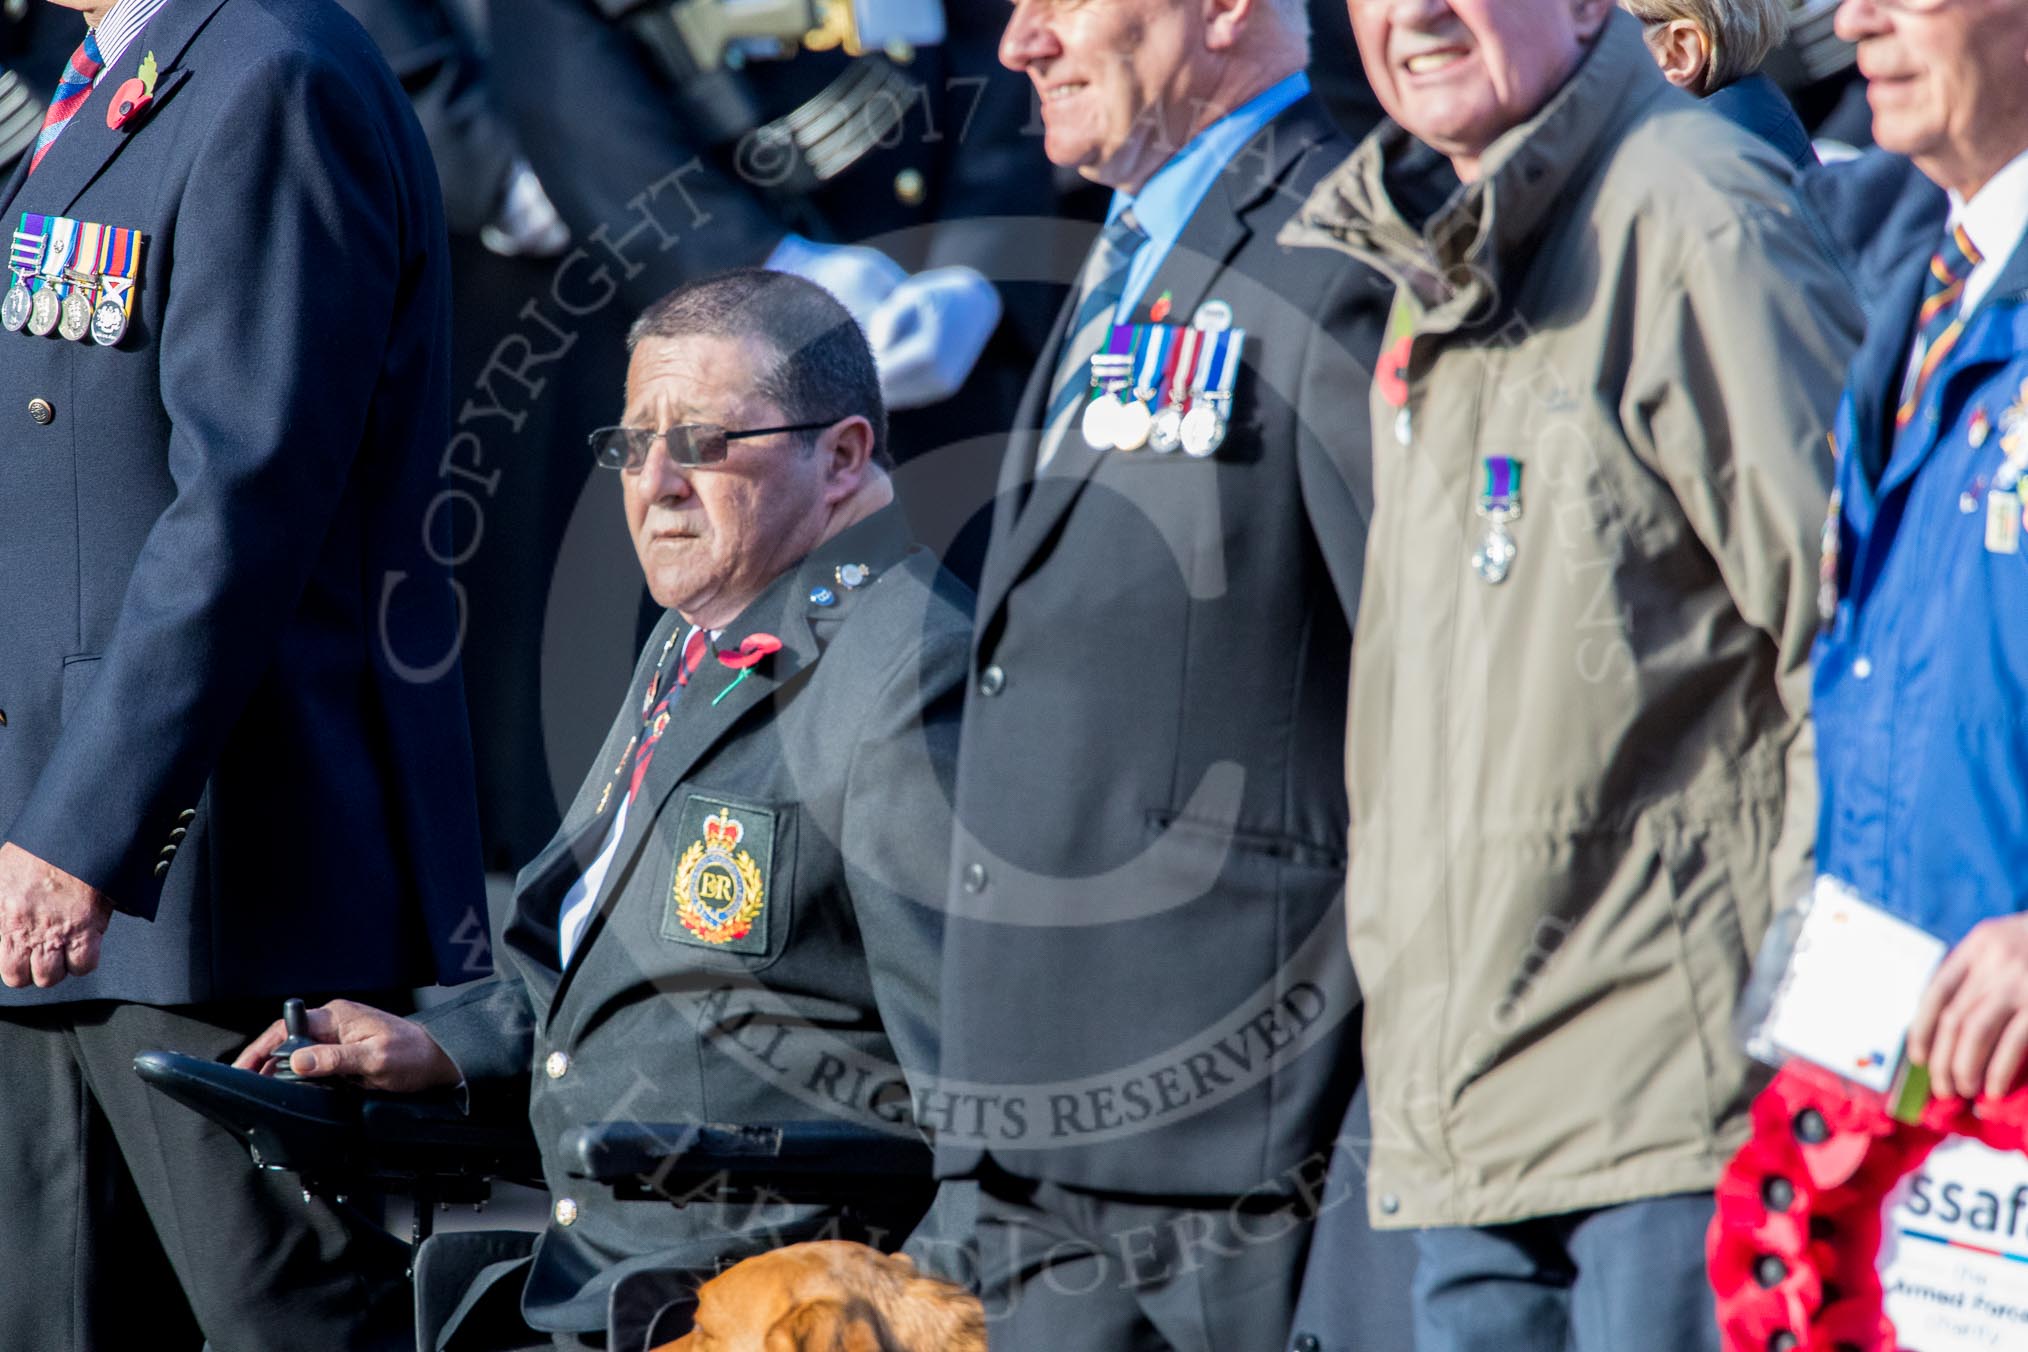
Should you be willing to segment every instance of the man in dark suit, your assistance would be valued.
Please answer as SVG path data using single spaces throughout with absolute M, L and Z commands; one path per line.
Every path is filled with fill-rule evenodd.
M 1316 1185 L 1358 1074 L 1356 998 L 1339 924 L 1347 812 L 1342 773 L 1350 618 L 1357 600 L 1369 493 L 1360 417 L 1387 302 L 1370 271 L 1281 249 L 1274 237 L 1309 188 L 1350 150 L 1307 88 L 1303 7 L 1266 0 L 1098 0 L 1075 7 L 1021 0 L 1002 39 L 1002 61 L 1029 74 L 1040 99 L 1049 157 L 1115 189 L 1112 211 L 1028 391 L 1005 462 L 982 582 L 959 769 L 940 1095 L 917 1109 L 938 1131 L 940 1173 L 981 1180 L 980 1277 L 996 1348 L 1274 1348 L 1286 1337 L 1309 1230 L 1302 1194 Z
M 444 238 L 435 182 L 406 100 L 355 23 L 323 0 L 63 0 L 89 24 L 32 150 L 0 193 L 13 232 L 8 329 L 0 334 L 0 398 L 15 414 L 0 466 L 0 1018 L 0 1247 L 12 1267 L 0 1290 L 0 1346 L 117 1347 L 127 1332 L 110 1247 L 140 1228 L 103 1202 L 135 1188 L 213 1348 L 383 1346 L 405 1337 L 400 1254 L 383 1234 L 354 1238 L 337 1213 L 250 1169 L 232 1139 L 184 1115 L 157 1116 L 128 1066 L 150 1046 L 222 1055 L 264 1024 L 282 993 L 398 990 L 484 974 L 483 906 L 448 534 L 457 514 L 439 463 L 448 434 Z
M 335 1046 L 297 1052 L 291 1064 L 306 1075 L 361 1074 L 370 1086 L 402 1091 L 457 1084 L 530 1114 L 554 1199 L 552 1221 L 530 1261 L 505 1261 L 483 1276 L 456 1316 L 450 1347 L 527 1345 L 530 1325 L 573 1345 L 654 1286 L 671 1301 L 722 1262 L 816 1234 L 898 1242 L 919 1217 L 920 1201 L 847 1216 L 816 1208 L 617 1203 L 572 1181 L 556 1148 L 568 1128 L 610 1119 L 765 1123 L 835 1116 L 908 1133 L 910 1082 L 934 1067 L 940 904 L 948 857 L 948 796 L 969 633 L 965 594 L 911 538 L 892 497 L 878 376 L 864 336 L 832 297 L 795 277 L 748 270 L 693 284 L 654 305 L 634 327 L 624 426 L 597 434 L 601 463 L 621 470 L 627 522 L 652 595 L 670 611 L 654 631 L 609 734 L 551 846 L 522 872 L 503 929 L 504 975 L 410 1022 L 349 1002 L 312 1014 L 312 1033 Z M 253 1068 L 282 1040 L 277 1026 L 239 1058 Z

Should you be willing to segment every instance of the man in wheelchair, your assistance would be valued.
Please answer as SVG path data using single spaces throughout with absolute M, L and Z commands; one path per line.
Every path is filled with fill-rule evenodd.
M 566 1168 L 567 1135 L 590 1122 L 774 1124 L 828 1118 L 910 1135 L 910 1077 L 934 1069 L 940 914 L 950 840 L 948 791 L 970 635 L 966 598 L 929 552 L 913 544 L 891 488 L 878 371 L 858 326 L 824 291 L 792 277 L 747 270 L 692 283 L 655 304 L 633 327 L 623 424 L 592 436 L 599 464 L 619 472 L 627 524 L 652 596 L 668 611 L 649 639 L 608 736 L 553 842 L 520 874 L 499 933 L 499 975 L 410 1020 L 342 1000 L 312 1011 L 289 1071 L 391 1092 L 457 1091 L 471 1112 L 527 1112 L 554 1205 L 531 1254 L 501 1235 L 437 1235 L 418 1253 L 418 1284 L 459 1247 L 472 1278 L 440 1327 L 420 1330 L 423 1348 L 608 1347 L 608 1325 L 672 1334 L 682 1327 L 647 1317 L 739 1258 L 804 1239 L 850 1239 L 894 1249 L 920 1221 L 927 1190 L 895 1189 L 841 1204 L 684 1196 L 681 1207 L 623 1200 Z M 268 1069 L 286 1034 L 279 1023 L 241 1053 L 239 1067 Z

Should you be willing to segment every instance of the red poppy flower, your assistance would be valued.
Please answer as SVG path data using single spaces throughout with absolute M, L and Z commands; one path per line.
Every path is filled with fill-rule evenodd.
M 781 650 L 784 645 L 780 639 L 770 634 L 756 633 L 744 638 L 736 650 L 719 652 L 716 657 L 725 666 L 734 670 L 744 671 L 754 667 L 765 657 Z
M 1390 407 L 1399 408 L 1406 406 L 1410 394 L 1406 376 L 1414 334 L 1402 334 L 1382 355 L 1375 372 L 1375 383 L 1383 398 Z
M 130 78 L 116 90 L 107 110 L 106 121 L 110 129 L 120 129 L 130 121 L 140 116 L 152 101 L 152 95 L 145 82 L 139 78 Z

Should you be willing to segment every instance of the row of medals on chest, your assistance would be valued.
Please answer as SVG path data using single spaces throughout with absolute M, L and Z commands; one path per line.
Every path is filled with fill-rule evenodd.
M 1083 439 L 1092 450 L 1134 452 L 1145 448 L 1164 455 L 1180 450 L 1194 458 L 1208 458 L 1220 448 L 1228 433 L 1233 397 L 1246 331 L 1230 328 L 1230 310 L 1217 301 L 1203 306 L 1190 329 L 1161 324 L 1113 325 L 1105 348 L 1090 360 L 1091 395 L 1079 423 Z
M 53 223 L 42 240 L 28 239 L 18 230 L 14 241 L 13 282 L 0 302 L 0 327 L 41 337 L 56 333 L 68 341 L 81 341 L 88 336 L 101 345 L 113 346 L 124 336 L 128 321 L 125 291 L 132 286 L 132 277 L 66 267 L 69 252 L 75 247 L 77 222 Z M 135 232 L 122 232 L 130 235 L 133 260 L 137 264 L 140 240 Z M 99 227 L 109 244 L 115 232 L 109 228 Z M 30 279 L 39 275 L 44 284 L 31 290 Z M 61 253 L 52 260 L 43 251 L 60 248 Z M 69 225 L 73 233 L 61 234 L 56 224 Z M 38 255 L 28 261 L 24 244 Z M 56 290 L 60 284 L 69 288 L 60 298 Z

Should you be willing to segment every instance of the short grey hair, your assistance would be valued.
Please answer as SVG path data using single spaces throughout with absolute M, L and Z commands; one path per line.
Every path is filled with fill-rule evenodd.
M 1786 39 L 1790 26 L 1790 12 L 1785 0 L 1620 0 L 1621 7 L 1648 25 L 1686 19 L 1695 22 L 1706 36 L 1711 53 L 1699 96 L 1709 94 L 1758 71 L 1771 53 Z

